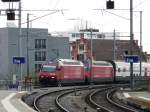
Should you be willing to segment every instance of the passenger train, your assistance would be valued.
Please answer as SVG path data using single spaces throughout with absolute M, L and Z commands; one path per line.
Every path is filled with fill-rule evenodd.
M 68 59 L 60 59 L 54 62 L 50 62 L 46 64 L 43 65 L 39 73 L 39 81 L 41 85 L 51 85 L 56 84 L 59 86 L 63 84 L 70 84 L 85 83 L 89 84 L 90 83 L 99 83 L 118 82 L 129 82 L 130 80 L 130 63 L 128 63 L 121 61 L 96 61 L 92 60 L 89 64 L 84 64 L 80 61 Z M 134 63 L 133 66 L 133 75 L 135 80 L 149 80 L 150 78 L 150 63 L 142 62 L 142 66 L 141 73 L 140 75 L 140 63 Z

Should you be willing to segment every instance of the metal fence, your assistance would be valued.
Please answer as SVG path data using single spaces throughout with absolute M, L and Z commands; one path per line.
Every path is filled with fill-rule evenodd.
M 6 80 L 0 80 L 0 90 L 16 90 L 20 91 L 24 90 L 31 91 L 32 90 L 34 85 L 33 82 L 29 81 L 31 82 L 22 81 L 18 81 Z

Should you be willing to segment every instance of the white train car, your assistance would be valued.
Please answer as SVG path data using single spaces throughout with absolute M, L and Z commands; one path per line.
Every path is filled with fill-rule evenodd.
M 115 62 L 116 68 L 115 77 L 116 75 L 116 81 L 122 81 L 122 82 L 126 81 L 130 81 L 130 63 L 129 63 L 118 61 L 119 62 Z M 148 80 L 150 77 L 150 63 L 142 62 L 141 75 L 140 74 L 140 63 L 133 63 L 133 72 L 134 80 Z

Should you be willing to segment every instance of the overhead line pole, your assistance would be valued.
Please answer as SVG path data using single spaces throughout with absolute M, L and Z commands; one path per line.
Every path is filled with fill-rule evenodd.
M 142 11 L 140 11 L 140 76 L 142 76 L 142 50 L 143 52 L 142 47 Z
M 93 68 L 92 70 L 93 63 L 92 58 L 93 60 L 93 44 L 92 33 L 92 29 L 91 27 L 90 32 L 91 37 L 90 40 L 91 50 L 90 54 L 91 56 L 90 55 L 91 59 L 91 63 L 90 61 L 91 65 L 90 71 L 91 73 L 91 77 L 90 84 L 92 84 L 92 77 L 93 79 L 92 75 L 93 77 L 92 72 Z
M 27 43 L 26 41 L 27 49 L 27 77 L 29 77 L 29 13 L 27 13 Z
M 133 47 L 132 49 L 133 45 L 133 0 L 130 0 L 130 54 L 132 57 L 133 53 Z M 131 83 L 130 81 L 131 85 L 131 89 L 134 89 L 134 83 L 133 70 L 133 62 L 130 62 L 130 79 Z
M 116 58 L 116 32 L 114 28 L 113 39 L 113 59 L 115 62 Z
M 22 54 L 22 36 L 21 38 L 22 34 L 21 23 L 21 13 L 22 15 L 21 10 L 21 6 L 22 8 L 21 4 L 21 0 L 19 2 L 19 13 L 18 17 L 19 19 L 18 23 L 19 31 L 19 44 L 18 42 L 19 46 L 18 44 L 19 51 L 19 55 L 21 58 Z M 20 79 L 22 82 L 22 64 L 18 64 L 20 65 Z
M 91 28 L 87 29 L 79 30 L 82 31 L 85 33 L 86 32 L 90 32 L 90 43 L 89 41 L 90 45 L 90 71 L 91 75 L 90 78 L 91 76 L 90 83 L 91 85 L 92 83 L 92 66 L 93 60 L 92 62 L 93 56 L 93 37 L 92 39 L 93 32 L 98 32 L 99 30 Z

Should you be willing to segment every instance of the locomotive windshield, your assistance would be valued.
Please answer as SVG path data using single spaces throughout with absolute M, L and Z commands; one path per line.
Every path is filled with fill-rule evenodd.
M 54 66 L 43 66 L 42 71 L 48 72 L 52 72 L 56 71 L 56 67 Z
M 105 62 L 93 62 L 93 65 L 104 66 L 110 66 L 110 64 Z
M 80 65 L 80 62 L 76 61 L 78 62 L 75 62 L 63 61 L 63 64 L 70 65 Z

